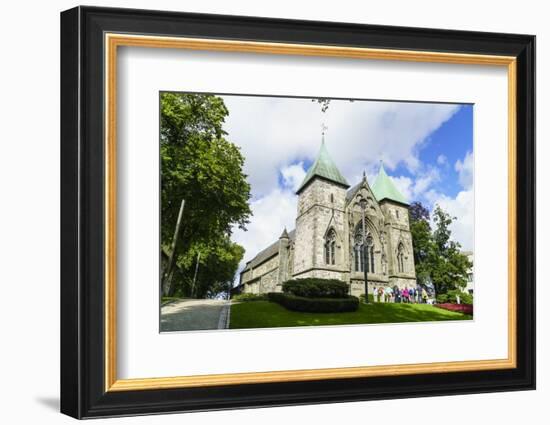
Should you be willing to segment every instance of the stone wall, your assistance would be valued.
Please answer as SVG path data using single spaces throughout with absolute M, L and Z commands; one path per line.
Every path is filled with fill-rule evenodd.
M 282 292 L 282 286 L 278 282 L 278 269 L 273 269 L 273 270 L 263 275 L 260 280 L 259 291 L 260 294 L 264 294 L 270 292 Z
M 274 269 L 278 268 L 279 262 L 279 256 L 275 255 L 268 260 L 256 266 L 253 270 L 253 278 L 261 277 L 262 276 L 269 272 L 270 272 Z
M 252 272 L 251 270 L 247 270 L 240 274 L 240 283 L 242 284 L 250 281 L 251 279 L 252 281 Z
M 311 269 L 302 272 L 298 274 L 294 274 L 292 278 L 305 278 L 312 277 L 326 279 L 336 279 L 340 280 L 347 281 L 348 272 L 344 270 L 338 270 L 330 269 L 332 270 L 324 269 Z
M 258 294 L 259 292 L 259 280 L 257 280 L 257 281 L 249 283 L 244 284 L 243 291 L 246 294 Z
M 413 278 L 391 277 L 390 280 L 391 287 L 396 286 L 397 286 L 401 289 L 406 288 L 412 288 L 416 287 L 417 283 L 415 278 L 414 278 Z
M 381 208 L 386 218 L 386 233 L 388 237 L 388 252 L 389 276 L 394 279 L 399 278 L 407 280 L 416 278 L 414 260 L 412 241 L 412 237 L 410 232 L 407 207 L 400 204 L 389 201 L 382 201 Z M 399 244 L 403 244 L 404 250 L 404 268 L 402 272 L 399 269 L 397 259 Z
M 279 255 L 275 255 L 263 263 L 252 269 L 247 271 L 241 275 L 241 281 L 244 285 L 244 293 L 250 293 L 257 294 L 261 293 L 274 292 L 278 283 L 279 271 Z
M 278 260 L 278 270 L 277 283 L 281 283 L 287 280 L 290 276 L 289 269 L 290 245 L 289 237 L 284 237 L 282 236 L 279 241 Z
M 346 189 L 321 179 L 315 179 L 299 195 L 294 251 L 293 275 L 302 274 L 308 270 L 321 267 L 336 270 L 346 266 L 347 261 L 346 248 L 347 239 L 345 233 L 345 203 Z M 325 236 L 330 228 L 335 229 L 337 236 L 335 258 L 335 265 L 325 264 Z

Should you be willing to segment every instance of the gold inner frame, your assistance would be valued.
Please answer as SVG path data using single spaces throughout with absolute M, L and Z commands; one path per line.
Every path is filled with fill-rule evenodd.
M 515 368 L 517 363 L 516 350 L 516 242 L 516 83 L 516 58 L 512 56 L 501 56 L 434 52 L 293 44 L 152 36 L 105 33 L 105 41 L 105 217 L 105 391 L 117 391 L 140 390 L 295 381 L 399 375 L 491 370 Z M 504 359 L 352 367 L 243 373 L 123 379 L 117 379 L 116 366 L 117 359 L 116 290 L 116 198 L 116 183 L 117 63 L 117 48 L 120 46 L 240 52 L 271 54 L 313 56 L 402 61 L 501 66 L 507 67 L 508 77 L 508 296 L 508 357 Z

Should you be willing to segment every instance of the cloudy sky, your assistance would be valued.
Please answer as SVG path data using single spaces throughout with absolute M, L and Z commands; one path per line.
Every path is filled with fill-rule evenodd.
M 295 191 L 315 159 L 320 146 L 322 123 L 327 126 L 325 141 L 329 153 L 350 184 L 358 182 L 365 170 L 370 185 L 374 182 L 381 161 L 399 189 L 410 202 L 420 201 L 431 210 L 438 203 L 458 220 L 452 225 L 453 237 L 462 244 L 463 249 L 471 250 L 473 246 L 473 136 L 472 131 L 473 107 L 469 105 L 336 100 L 332 100 L 327 111 L 323 113 L 319 104 L 308 99 L 241 96 L 222 96 L 230 112 L 224 127 L 229 140 L 241 147 L 245 160 L 245 170 L 252 188 L 251 204 L 253 215 L 247 231 L 235 230 L 232 239 L 245 247 L 245 261 L 249 260 L 259 251 L 278 238 L 285 226 L 290 230 L 295 227 L 297 200 Z

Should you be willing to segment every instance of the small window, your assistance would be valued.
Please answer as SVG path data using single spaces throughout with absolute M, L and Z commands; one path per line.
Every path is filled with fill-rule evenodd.
M 326 238 L 325 245 L 325 263 L 328 265 L 335 265 L 335 262 L 336 234 L 333 228 L 328 233 Z
M 396 218 L 399 219 L 399 210 L 396 209 L 395 211 L 396 213 Z
M 333 203 L 334 203 L 334 197 L 332 193 L 330 195 L 330 202 Z

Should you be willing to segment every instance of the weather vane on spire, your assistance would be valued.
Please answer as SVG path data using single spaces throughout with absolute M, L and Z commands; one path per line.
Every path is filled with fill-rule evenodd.
M 325 133 L 328 128 L 325 124 L 324 121 L 321 125 L 322 133 L 322 137 L 324 143 L 324 139 Z

